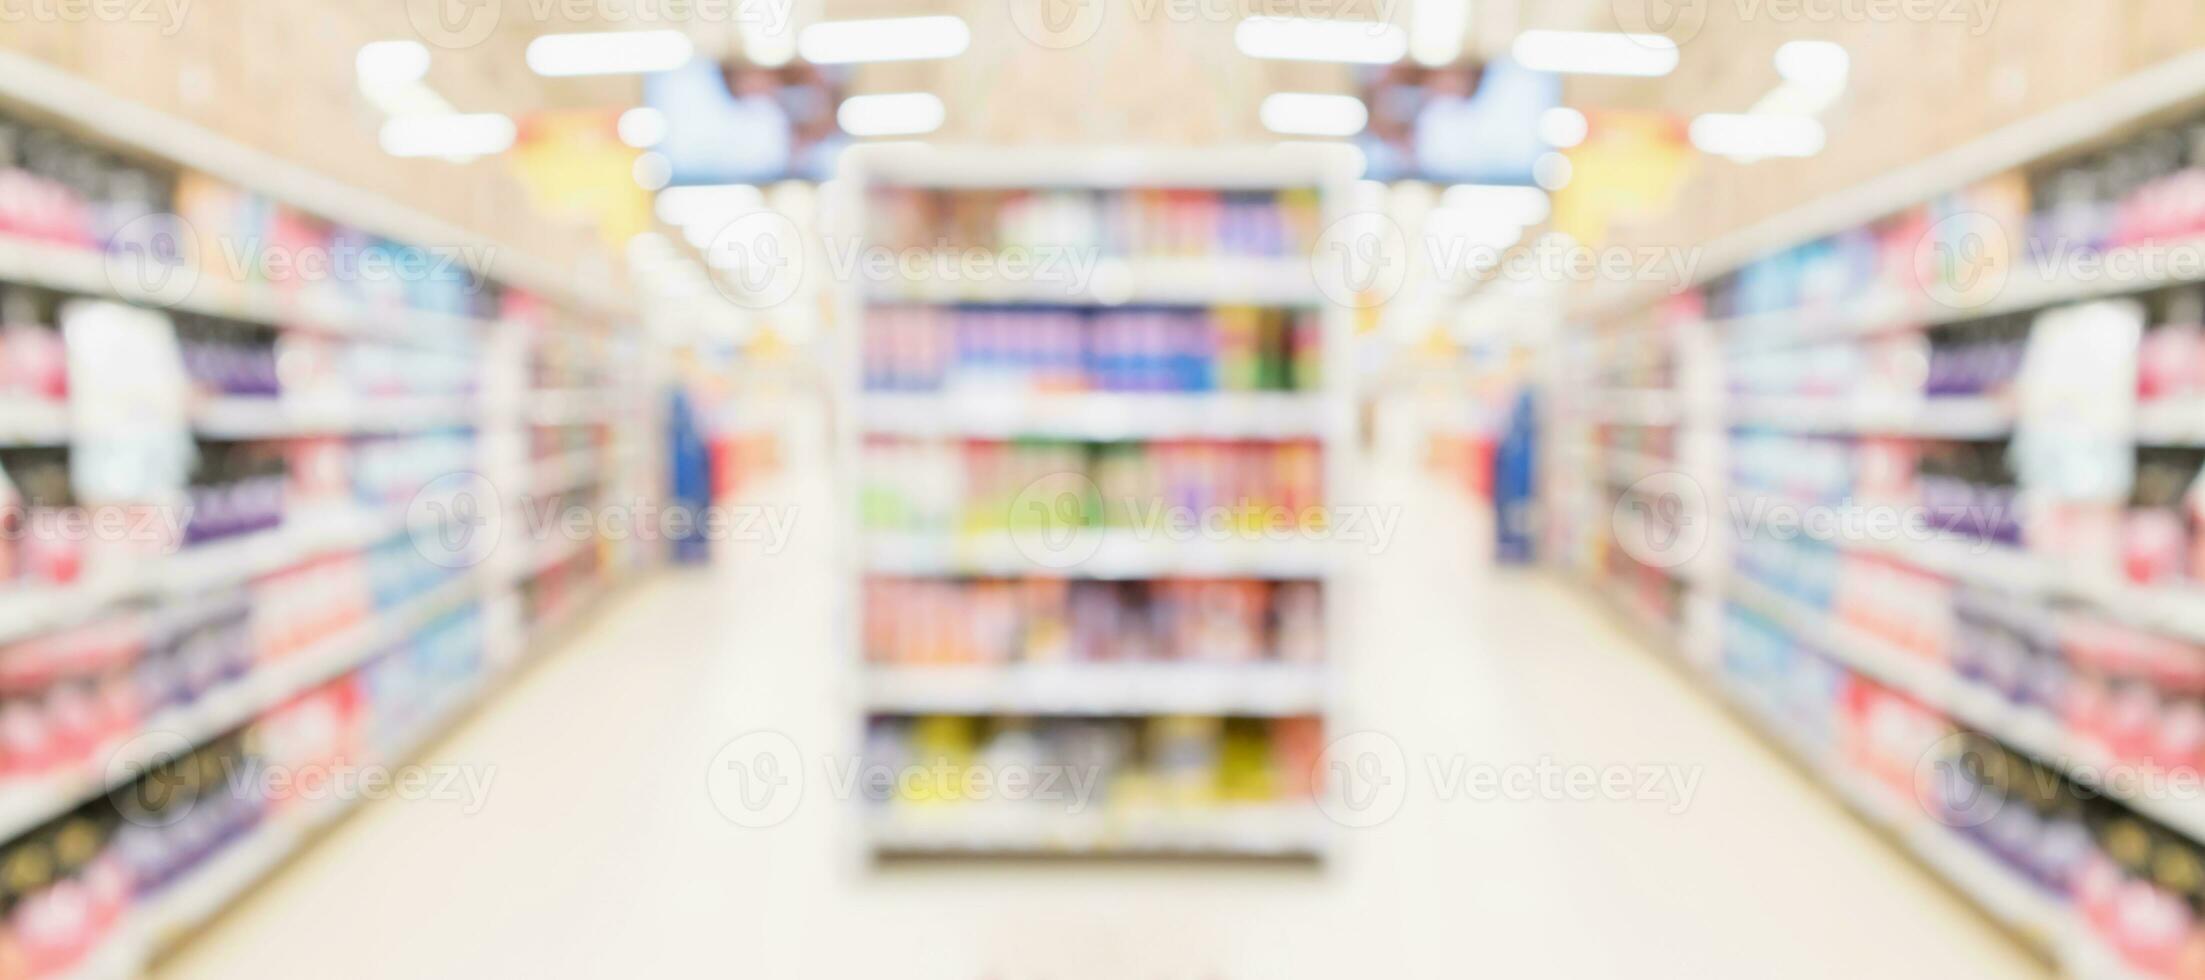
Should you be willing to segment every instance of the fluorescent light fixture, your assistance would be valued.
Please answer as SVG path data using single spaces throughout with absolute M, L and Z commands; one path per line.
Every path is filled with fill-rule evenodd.
M 1411 11 L 1409 54 L 1418 64 L 1430 67 L 1442 67 L 1450 64 L 1461 56 L 1465 36 L 1469 29 L 1470 0 L 1414 0 Z
M 947 117 L 943 101 L 931 93 L 896 93 L 856 96 L 845 99 L 837 110 L 837 123 L 843 131 L 853 136 L 891 136 L 924 134 L 938 129 Z
M 970 42 L 970 30 L 960 17 L 940 15 L 928 16 L 822 22 L 805 27 L 797 37 L 796 52 L 813 64 L 836 64 L 950 58 L 965 52 Z
M 650 107 L 636 107 L 623 112 L 617 122 L 617 132 L 622 142 L 631 147 L 646 149 L 663 141 L 668 133 L 669 123 L 663 111 Z
M 1572 108 L 1558 106 L 1544 111 L 1537 125 L 1537 132 L 1540 140 L 1550 146 L 1558 148 L 1570 148 L 1580 145 L 1589 134 L 1589 123 L 1583 113 Z
M 359 84 L 364 88 L 418 82 L 426 76 L 430 66 L 431 56 L 426 46 L 416 41 L 397 40 L 373 42 L 362 46 L 356 56 L 356 71 Z
M 1367 108 L 1357 97 L 1345 95 L 1306 93 L 1274 93 L 1265 98 L 1259 108 L 1259 119 L 1266 128 L 1279 134 L 1305 136 L 1352 136 L 1362 131 L 1369 120 Z
M 1814 156 L 1825 146 L 1825 133 L 1820 123 L 1810 117 L 1761 114 L 1705 114 L 1694 119 L 1690 126 L 1690 139 L 1695 147 L 1708 154 L 1749 158 Z
M 1529 30 L 1518 36 L 1510 47 L 1514 59 L 1524 67 L 1553 73 L 1656 77 L 1670 74 L 1678 65 L 1679 55 L 1674 41 L 1660 35 L 1546 30 Z
M 1846 49 L 1836 43 L 1825 41 L 1792 41 L 1780 46 L 1774 57 L 1775 66 L 1780 76 L 1788 82 L 1806 86 L 1842 88 L 1846 84 L 1850 68 L 1850 58 Z
M 670 186 L 661 192 L 654 203 L 654 212 L 661 222 L 686 228 L 698 225 L 719 226 L 764 207 L 763 195 L 757 187 L 743 184 Z
M 1398 26 L 1379 21 L 1356 21 L 1259 16 L 1243 19 L 1235 29 L 1235 44 L 1242 53 L 1256 58 L 1370 64 L 1389 64 L 1401 60 L 1409 50 L 1408 33 Z
M 543 35 L 531 41 L 526 50 L 526 60 L 531 70 L 542 76 L 553 77 L 648 73 L 672 70 L 686 64 L 694 54 L 694 45 L 681 31 L 668 29 Z
M 1515 185 L 1476 185 L 1466 184 L 1449 187 L 1442 195 L 1442 207 L 1446 210 L 1482 216 L 1483 220 L 1522 227 L 1540 224 L 1546 220 L 1551 210 L 1548 195 L 1538 187 Z
M 380 143 L 385 152 L 398 157 L 472 157 L 499 153 L 510 147 L 516 137 L 516 125 L 505 115 L 485 113 L 408 116 L 388 119 L 381 128 Z

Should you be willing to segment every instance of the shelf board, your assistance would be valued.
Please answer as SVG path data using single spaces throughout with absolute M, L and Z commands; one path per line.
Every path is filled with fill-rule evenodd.
M 1085 812 L 1069 813 L 1069 804 L 1035 802 L 1015 804 L 885 804 L 867 819 L 867 832 L 875 853 L 887 855 L 1040 856 L 1044 855 L 1314 857 L 1323 855 L 1330 825 L 1313 804 L 1252 804 L 1178 808 L 1150 807 L 1111 808 L 1095 800 Z
M 950 539 L 939 535 L 869 532 L 864 535 L 864 569 L 871 574 L 919 577 L 1052 577 L 1111 580 L 1148 580 L 1168 578 L 1249 578 L 1283 580 L 1321 579 L 1327 575 L 1333 542 L 1323 539 L 1281 542 L 1252 539 L 1216 543 L 1167 540 L 1161 532 L 1155 540 L 1142 540 L 1127 532 L 1101 534 L 1091 548 L 1080 543 L 1049 549 L 1039 531 L 1033 535 L 1034 544 L 1023 550 L 1008 532 Z
M 145 596 L 190 594 L 237 584 L 301 563 L 323 553 L 365 547 L 405 531 L 404 514 L 361 511 L 305 516 L 297 515 L 283 527 L 204 544 L 99 573 L 89 572 L 87 578 L 66 586 L 33 586 L 10 589 L 0 597 L 0 644 L 72 625 L 118 602 Z
M 865 704 L 873 712 L 905 714 L 996 714 L 1084 716 L 1134 716 L 1184 714 L 1260 717 L 1293 717 L 1320 713 L 1325 703 L 1325 670 L 1318 664 L 1254 663 L 1094 663 L 910 666 L 868 665 L 863 678 Z
M 1958 722 L 1985 733 L 2055 769 L 2200 842 L 2205 842 L 2205 800 L 2185 799 L 2163 787 L 2147 787 L 2141 792 L 2120 791 L 2130 780 L 2111 784 L 2101 775 L 2117 764 L 2102 748 L 2071 736 L 2057 719 L 2046 712 L 2014 705 L 1995 691 L 1839 622 L 1759 583 L 1733 577 L 1728 592 L 1741 603 L 1777 621 L 1791 633 L 1863 675 L 1904 692 Z
M 872 304 L 1009 304 L 1083 307 L 1240 305 L 1314 307 L 1324 302 L 1309 257 L 1297 255 L 1277 258 L 1201 257 L 1158 259 L 1101 259 L 1084 274 L 1067 266 L 1052 275 L 1046 268 L 1031 276 L 969 279 L 931 275 L 870 282 L 865 293 Z M 954 266 L 960 253 L 946 255 L 944 262 Z
M 1186 438 L 1255 439 L 1321 438 L 1333 422 L 1322 399 L 1294 393 L 1119 393 L 1115 392 L 926 394 L 880 392 L 863 395 L 860 415 L 869 434 L 917 437 L 1010 438 L 1052 438 L 1095 442 Z
M 107 260 L 98 252 L 0 234 L 0 281 L 33 286 L 61 293 L 116 300 L 289 329 L 301 329 L 343 337 L 446 347 L 456 338 L 471 336 L 485 328 L 489 321 L 437 311 L 402 308 L 368 310 L 333 308 L 324 303 L 305 303 L 265 287 L 201 282 L 179 300 L 132 281 L 129 277 L 112 275 Z
M 1933 397 L 1908 400 L 1892 399 L 1854 400 L 1832 397 L 1796 397 L 1738 396 L 1726 414 L 1728 423 L 1735 428 L 1755 427 L 1814 434 L 1884 434 L 1947 439 L 2002 439 L 2014 433 L 2018 408 L 2008 399 L 1992 397 Z

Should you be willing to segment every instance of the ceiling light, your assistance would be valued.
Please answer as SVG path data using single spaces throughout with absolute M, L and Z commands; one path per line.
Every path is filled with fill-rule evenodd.
M 1358 98 L 1346 95 L 1306 93 L 1274 93 L 1265 98 L 1259 108 L 1259 117 L 1263 125 L 1271 131 L 1287 135 L 1316 136 L 1349 136 L 1362 132 L 1368 120 L 1367 108 Z
M 657 145 L 666 138 L 669 128 L 668 119 L 662 111 L 651 107 L 635 107 L 622 113 L 617 122 L 617 132 L 622 142 L 629 146 L 644 149 Z
M 755 186 L 740 184 L 723 185 L 694 185 L 665 188 L 654 201 L 654 214 L 665 224 L 686 227 L 697 225 L 720 225 L 763 208 L 763 194 Z
M 835 64 L 949 58 L 964 53 L 970 42 L 970 30 L 960 17 L 942 15 L 930 16 L 822 22 L 805 27 L 798 36 L 796 50 L 804 59 L 815 64 Z
M 1530 30 L 1518 36 L 1510 48 L 1514 59 L 1526 68 L 1557 73 L 1653 77 L 1667 75 L 1677 67 L 1679 56 L 1675 43 L 1661 35 L 1541 30 Z
M 1558 148 L 1570 148 L 1580 145 L 1589 134 L 1589 123 L 1583 113 L 1570 107 L 1557 107 L 1546 110 L 1541 116 L 1537 128 L 1539 139 L 1550 146 Z
M 1810 117 L 1766 114 L 1706 114 L 1694 119 L 1690 126 L 1690 139 L 1695 147 L 1708 154 L 1746 158 L 1814 156 L 1825 146 L 1825 133 L 1820 123 Z
M 531 41 L 526 50 L 527 65 L 538 74 L 549 77 L 652 73 L 671 70 L 686 64 L 694 54 L 694 46 L 687 36 L 671 29 L 543 35 Z
M 1515 185 L 1466 185 L 1451 186 L 1442 195 L 1442 207 L 1448 210 L 1484 216 L 1487 220 L 1519 226 L 1531 226 L 1545 222 L 1551 211 L 1548 195 L 1538 187 Z
M 924 134 L 938 129 L 947 117 L 943 101 L 931 93 L 897 93 L 856 96 L 845 99 L 837 110 L 837 123 L 843 131 L 853 136 L 891 136 Z
M 1819 87 L 1843 87 L 1849 75 L 1850 57 L 1845 48 L 1833 42 L 1821 41 L 1793 41 L 1780 46 L 1774 57 L 1775 66 L 1780 76 L 1788 82 Z
M 1469 27 L 1470 0 L 1413 0 L 1409 46 L 1410 55 L 1418 64 L 1430 67 L 1442 67 L 1452 63 L 1461 56 L 1464 39 Z
M 1380 21 L 1351 21 L 1259 16 L 1244 19 L 1235 29 L 1235 44 L 1242 53 L 1257 58 L 1373 64 L 1388 64 L 1399 61 L 1408 51 L 1408 34 L 1400 27 Z
M 510 147 L 516 137 L 516 126 L 510 118 L 499 114 L 448 114 L 397 117 L 387 120 L 380 131 L 380 143 L 385 152 L 398 157 L 472 157 L 499 153 Z
M 356 56 L 356 71 L 359 84 L 364 87 L 402 84 L 420 81 L 426 76 L 430 66 L 431 55 L 425 45 L 415 41 L 398 40 L 374 42 L 362 46 Z

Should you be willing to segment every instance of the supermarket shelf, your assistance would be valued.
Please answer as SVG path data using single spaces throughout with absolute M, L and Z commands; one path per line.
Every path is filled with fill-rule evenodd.
M 1713 322 L 1712 328 L 1742 350 L 1868 337 L 2033 310 L 2205 281 L 2205 262 L 2156 260 L 2147 256 L 2178 254 L 2205 256 L 2205 238 L 2106 249 L 2098 274 L 2078 275 L 2071 262 L 2053 262 L 2029 253 L 2027 244 L 2016 240 L 2010 278 L 1994 297 L 1978 305 L 1944 305 L 1917 294 L 1860 310 L 1782 311 L 1741 316 Z M 2161 269 L 2165 274 L 2128 277 L 2113 275 L 2105 269 Z M 2049 271 L 2043 266 L 2055 264 L 2064 268 Z
M 578 281 L 572 267 L 514 251 L 379 194 L 368 192 L 243 144 L 191 122 L 105 90 L 75 75 L 25 54 L 0 51 L 0 99 L 67 120 L 75 126 L 122 145 L 302 209 L 318 217 L 414 244 L 435 243 L 495 258 L 499 278 L 540 294 L 562 298 L 602 314 L 625 315 L 630 308 L 609 284 Z
M 1870 403 L 1823 397 L 1742 397 L 1735 399 L 1727 414 L 1731 427 L 1765 428 L 1816 434 L 1873 433 L 1949 439 L 1999 439 L 2013 434 L 2018 410 L 2009 400 L 1987 397 L 1928 398 L 1909 403 L 1893 401 Z
M 192 410 L 193 429 L 208 437 L 230 439 L 270 439 L 322 434 L 374 434 L 411 432 L 476 425 L 475 400 L 471 397 L 398 396 L 324 401 L 294 401 L 277 398 L 221 398 L 205 401 Z
M 1830 760 L 1822 750 L 1794 736 L 1779 712 L 1762 705 L 1749 696 L 1716 682 L 1708 685 L 1870 825 L 1886 833 L 1935 873 L 2012 931 L 2033 941 L 2041 951 L 2055 955 L 2081 930 L 2062 904 L 2023 876 L 2007 868 L 1966 839 L 1925 813 L 1919 805 L 1900 799 L 1851 770 Z
M 1993 737 L 2080 782 L 2101 790 L 2141 813 L 2198 841 L 2205 842 L 2205 799 L 2185 799 L 2164 787 L 2146 787 L 2140 792 L 2119 792 L 2102 775 L 2119 764 L 2102 748 L 2071 736 L 2056 718 L 2042 711 L 2015 706 L 1994 691 L 1880 640 L 1831 620 L 1828 616 L 1749 579 L 1732 578 L 1730 593 L 1744 604 L 1778 621 L 1786 630 L 1865 675 L 1903 691 L 1957 721 Z M 2124 779 L 2121 784 L 2133 786 L 2140 781 Z
M 1316 438 L 1323 435 L 1329 422 L 1324 401 L 1291 393 L 1226 393 L 1149 394 L 1098 392 L 1054 394 L 1006 393 L 1002 395 L 867 393 L 862 402 L 862 417 L 866 432 L 917 437 L 1010 438 L 1027 437 L 1098 441 L 1186 438 Z
M 1117 715 L 1186 714 L 1281 717 L 1317 714 L 1324 704 L 1324 671 L 1316 664 L 1259 663 L 1033 664 L 1019 665 L 868 666 L 864 679 L 865 703 L 872 712 L 912 714 Z
M 185 549 L 173 554 L 133 564 L 75 584 L 12 589 L 0 595 L 0 644 L 71 625 L 119 602 L 144 596 L 187 594 L 232 585 L 301 563 L 323 553 L 365 547 L 405 531 L 404 513 L 354 512 L 296 519 L 284 527 Z
M 1331 542 L 1323 540 L 1276 542 L 1252 538 L 1219 543 L 1168 540 L 1162 533 L 1153 541 L 1122 532 L 1104 533 L 1093 539 L 1061 540 L 1052 545 L 1045 531 L 1026 535 L 997 534 L 950 539 L 937 535 L 870 532 L 865 537 L 864 569 L 873 574 L 921 577 L 962 576 L 1019 577 L 1031 576 L 1115 580 L 1142 580 L 1178 577 L 1224 577 L 1290 580 L 1325 578 Z
M 1890 215 L 1958 189 L 2130 129 L 2160 113 L 2188 105 L 2205 95 L 2205 52 L 2192 52 L 2147 67 L 2083 96 L 2022 119 L 1962 145 L 1782 213 L 1709 243 L 1691 281 L 1632 284 L 1599 291 L 1584 307 L 1612 312 L 1644 305 L 1727 274 L 1754 259 L 1791 246 L 1861 226 L 1864 220 Z
M 2001 545 L 1980 544 L 1961 538 L 1947 536 L 1929 540 L 1857 541 L 1847 546 L 1884 554 L 1954 579 L 2038 600 L 2063 599 L 2086 603 L 2114 618 L 2143 629 L 2205 643 L 2205 594 L 2193 589 L 2145 587 L 2119 580 L 2112 571 L 2097 572 L 2050 557 L 2032 554 Z
M 1328 824 L 1313 804 L 1220 805 L 1196 808 L 1108 808 L 1099 803 L 1085 813 L 1066 813 L 1069 804 L 1037 803 L 1030 805 L 959 804 L 886 806 L 868 820 L 869 837 L 876 854 L 911 856 L 1175 855 L 1314 858 L 1323 855 Z
M 480 592 L 481 580 L 464 574 L 394 608 L 382 611 L 304 650 L 258 667 L 247 676 L 226 684 L 189 705 L 162 711 L 119 742 L 89 754 L 94 761 L 0 787 L 0 841 L 12 838 L 124 782 L 183 748 L 198 746 L 249 721 L 293 695 L 345 673 L 369 657 L 419 631 L 427 623 L 471 601 Z
M 869 284 L 867 300 L 874 303 L 1011 303 L 1069 306 L 1172 305 L 1206 306 L 1219 305 L 1312 306 L 1323 302 L 1309 257 L 1299 255 L 1282 258 L 1246 258 L 1102 259 L 1083 271 L 1067 263 L 1053 269 L 1044 263 L 1031 276 L 974 278 L 934 275 L 896 278 Z M 942 263 L 954 270 L 962 253 L 947 253 Z
M 221 852 L 129 916 L 97 951 L 73 973 L 79 980 L 121 980 L 142 975 L 160 954 L 239 899 L 325 830 L 360 806 L 360 800 L 337 797 L 270 816 L 244 836 L 224 846 Z M 438 697 L 412 731 L 402 733 L 378 762 L 391 766 L 413 758 L 507 681 L 527 658 L 513 664 L 487 667 L 482 675 Z M 562 620 L 570 621 L 608 594 L 600 588 Z
M 71 436 L 70 420 L 66 403 L 26 399 L 8 399 L 0 402 L 0 447 L 39 446 L 58 446 L 67 444 Z
M 312 308 L 259 287 L 250 288 L 202 279 L 180 299 L 137 282 L 125 266 L 113 266 L 99 252 L 0 234 L 0 282 L 12 282 L 63 293 L 111 299 L 272 326 L 310 330 L 344 337 L 415 343 L 437 341 L 447 344 L 486 328 L 488 321 L 437 311 L 402 308 L 380 310 Z M 176 277 L 196 274 L 178 271 Z

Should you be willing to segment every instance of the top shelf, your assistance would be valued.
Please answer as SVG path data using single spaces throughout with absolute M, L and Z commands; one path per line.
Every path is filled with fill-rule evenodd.
M 1911 302 L 1897 298 L 1861 309 L 1787 310 L 1711 321 L 1711 326 L 1737 348 L 1752 350 L 1876 336 L 2190 284 L 2205 282 L 2205 236 L 2166 243 L 2130 246 L 2104 251 L 2089 274 L 2054 253 L 2037 254 L 2025 247 L 2017 254 L 2011 278 L 1995 296 L 1978 305 L 1942 305 L 1917 294 Z M 2149 275 L 2116 275 L 2112 270 L 2126 268 L 2153 270 Z
M 179 302 L 122 275 L 113 275 L 105 257 L 93 252 L 0 234 L 0 281 L 68 294 L 115 299 L 146 306 L 160 306 L 193 313 L 272 326 L 301 329 L 348 338 L 420 343 L 472 337 L 490 322 L 467 316 L 401 307 L 384 310 L 311 309 L 307 304 L 292 302 L 268 289 L 249 290 L 234 296 L 221 296 L 215 288 L 203 285 Z

